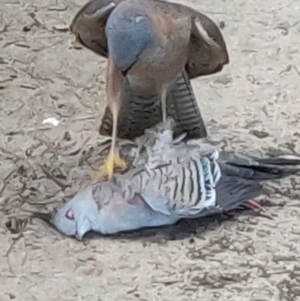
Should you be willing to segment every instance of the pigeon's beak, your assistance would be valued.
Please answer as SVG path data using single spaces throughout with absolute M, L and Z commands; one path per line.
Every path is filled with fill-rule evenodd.
M 82 239 L 82 235 L 80 235 L 78 234 L 78 230 L 76 230 L 75 237 L 77 240 L 81 241 Z

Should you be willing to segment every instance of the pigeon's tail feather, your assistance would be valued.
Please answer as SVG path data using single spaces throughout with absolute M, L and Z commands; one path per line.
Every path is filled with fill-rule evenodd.
M 226 161 L 219 162 L 222 176 L 216 187 L 217 191 L 217 203 L 222 210 L 223 211 L 228 211 L 239 207 L 243 205 L 246 205 L 251 208 L 259 208 L 258 204 L 250 202 L 255 198 L 266 193 L 261 184 L 261 182 L 269 180 L 285 178 L 286 177 L 292 175 L 300 174 L 300 159 L 272 158 L 263 158 L 247 157 L 243 155 L 239 158 L 239 154 L 236 154 L 234 159 Z M 254 206 L 254 204 L 258 205 L 258 206 Z
M 281 166 L 300 165 L 300 158 L 297 157 L 289 158 L 276 157 L 272 158 L 257 158 L 253 157 L 259 164 L 276 165 Z
M 221 163 L 220 166 L 223 174 L 230 176 L 237 176 L 241 178 L 259 181 L 284 178 L 290 175 L 300 174 L 300 159 L 296 158 L 290 158 L 292 159 L 284 158 L 261 158 L 240 156 L 236 155 L 232 160 L 227 160 Z
M 262 158 L 251 156 L 236 152 L 221 152 L 217 161 L 221 172 L 221 176 L 216 187 L 216 198 L 218 206 L 222 211 L 227 211 L 241 206 L 266 192 L 263 188 L 261 183 L 265 181 L 284 178 L 293 175 L 300 175 L 300 158 L 284 158 L 280 157 L 274 158 Z
M 251 180 L 239 178 L 240 177 L 233 177 L 224 175 L 221 178 L 216 188 L 217 194 L 217 203 L 221 210 L 222 211 L 229 211 L 240 207 L 247 204 L 250 201 L 263 194 L 264 192 L 262 187 L 259 182 Z

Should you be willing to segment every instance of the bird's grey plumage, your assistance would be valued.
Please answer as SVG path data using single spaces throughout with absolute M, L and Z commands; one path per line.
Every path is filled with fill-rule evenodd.
M 173 7 L 178 10 L 182 10 L 191 15 L 193 19 L 199 19 L 207 33 L 221 48 L 225 59 L 217 57 L 212 47 L 203 43 L 202 38 L 197 35 L 195 29 L 191 39 L 190 57 L 186 67 L 186 71 L 181 74 L 173 85 L 168 94 L 167 102 L 168 116 L 174 118 L 177 124 L 177 133 L 187 132 L 187 138 L 199 138 L 207 136 L 207 131 L 191 86 L 190 79 L 203 75 L 213 74 L 222 70 L 224 64 L 229 62 L 227 49 L 221 33 L 218 27 L 206 16 L 187 7 L 172 3 Z M 123 33 L 121 24 L 110 24 L 110 29 L 106 25 L 110 15 L 114 8 L 125 0 L 92 0 L 83 6 L 73 19 L 70 29 L 74 33 L 81 44 L 96 53 L 107 58 L 108 54 L 108 43 L 117 43 L 119 47 L 110 47 L 116 60 L 124 59 L 119 64 L 119 66 L 123 65 L 123 69 L 130 66 L 145 41 L 141 42 L 140 41 L 148 35 L 143 35 L 142 30 L 132 36 L 139 42 L 130 43 L 130 36 L 126 39 L 120 39 L 115 37 Z M 142 134 L 145 129 L 155 125 L 162 120 L 161 110 L 159 106 L 159 97 L 152 86 L 145 87 L 145 83 L 136 81 L 127 75 L 124 89 L 125 91 L 124 100 L 118 122 L 118 138 L 132 139 Z M 107 107 L 100 128 L 100 134 L 109 136 L 112 132 L 112 117 L 109 109 Z M 141 46 L 127 52 L 123 51 L 124 47 L 121 47 L 120 43 L 126 43 L 125 48 L 129 49 L 137 45 Z M 112 34 L 113 39 L 107 41 L 107 35 Z M 120 50 L 122 54 L 113 53 Z M 123 19 L 122 24 L 129 21 Z M 120 31 L 113 30 L 117 26 Z M 149 26 L 144 30 L 148 31 Z M 157 1 L 158 4 L 163 2 Z M 139 20 L 143 22 L 146 20 Z
M 216 147 L 202 140 L 183 141 L 183 137 L 173 140 L 172 128 L 168 128 L 164 125 L 160 125 L 155 128 L 147 130 L 145 134 L 136 140 L 136 145 L 122 154 L 128 157 L 133 157 L 132 168 L 124 174 L 115 174 L 112 181 L 94 183 L 78 194 L 55 213 L 52 218 L 52 222 L 57 229 L 69 236 L 76 236 L 79 240 L 89 231 L 93 231 L 103 234 L 109 234 L 148 227 L 154 227 L 173 224 L 183 218 L 198 218 L 231 210 L 246 204 L 254 198 L 264 193 L 261 182 L 285 177 L 289 175 L 300 173 L 300 158 L 291 159 L 277 158 L 263 158 L 251 156 L 244 153 L 219 151 Z

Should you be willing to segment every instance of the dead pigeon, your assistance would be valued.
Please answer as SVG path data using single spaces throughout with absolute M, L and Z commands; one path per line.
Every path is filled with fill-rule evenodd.
M 147 131 L 144 136 L 137 139 L 135 147 L 128 151 L 127 156 L 135 156 L 132 162 L 132 168 L 124 174 L 115 174 L 112 180 L 94 183 L 87 187 L 51 215 L 50 222 L 62 233 L 68 236 L 73 236 L 81 241 L 87 232 L 92 231 L 104 235 L 152 227 L 156 227 L 174 224 L 180 220 L 189 218 L 198 219 L 205 216 L 222 213 L 244 206 L 252 208 L 259 208 L 259 204 L 253 200 L 257 197 L 264 194 L 263 182 L 286 177 L 300 172 L 300 158 L 271 158 L 257 157 L 243 153 L 221 151 L 202 139 L 185 141 L 183 137 L 173 140 L 172 129 L 158 126 Z

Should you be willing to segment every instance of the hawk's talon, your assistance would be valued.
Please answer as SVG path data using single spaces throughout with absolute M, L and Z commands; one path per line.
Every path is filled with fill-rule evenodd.
M 94 172 L 91 177 L 93 178 L 91 179 L 95 181 L 104 180 L 102 179 L 106 176 L 108 176 L 108 179 L 111 179 L 113 176 L 115 167 L 120 168 L 123 170 L 127 168 L 126 162 L 121 158 L 115 154 L 111 151 L 110 151 L 108 156 L 104 164 L 100 167 L 98 171 Z

